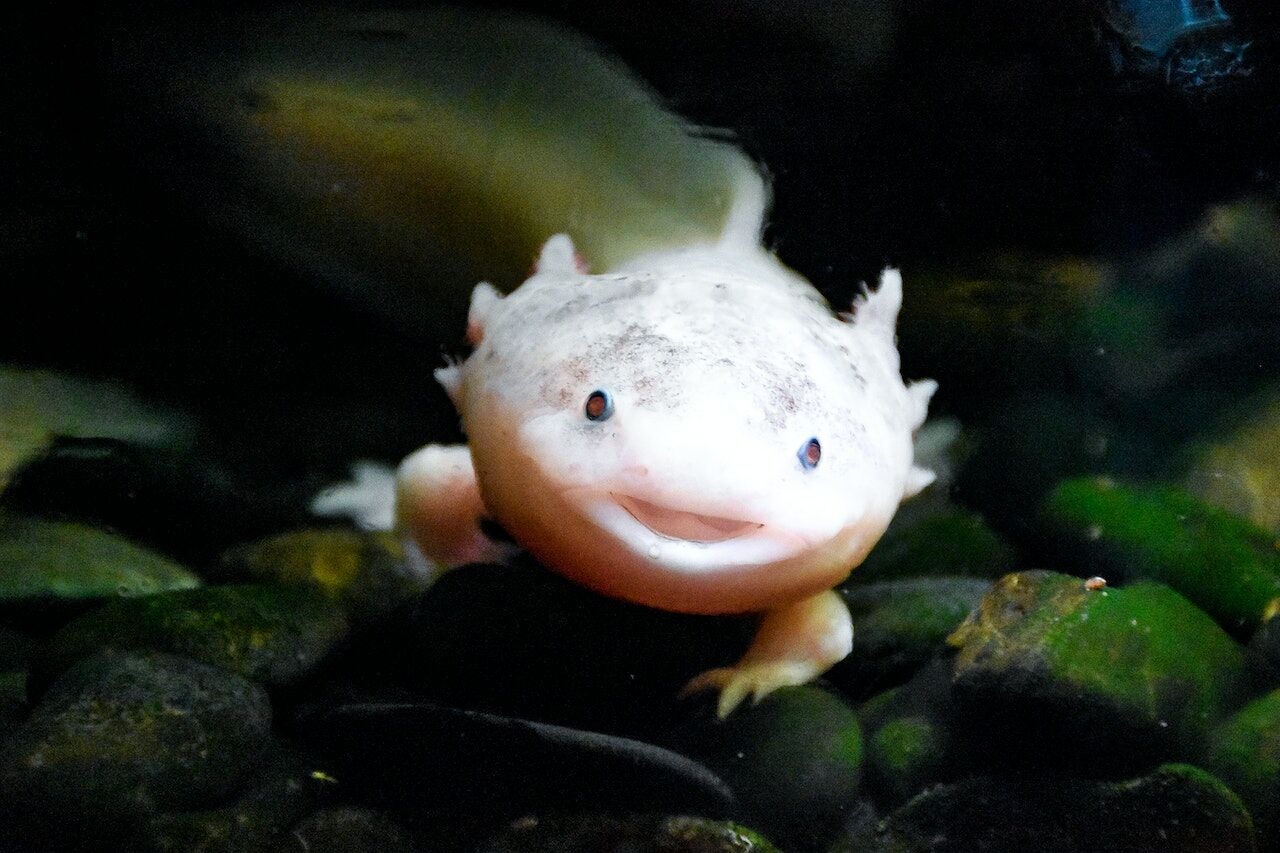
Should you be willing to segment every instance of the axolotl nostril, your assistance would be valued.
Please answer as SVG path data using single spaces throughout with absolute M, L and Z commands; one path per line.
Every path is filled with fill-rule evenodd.
M 473 292 L 468 322 L 471 356 L 436 373 L 460 411 L 468 445 L 424 447 L 405 460 L 398 476 L 398 517 L 425 555 L 444 565 L 501 558 L 507 548 L 483 536 L 478 522 L 491 516 L 545 566 L 602 594 L 687 614 L 762 612 L 759 633 L 739 663 L 696 676 L 686 690 L 720 689 L 719 712 L 724 717 L 745 698 L 814 679 L 851 651 L 853 630 L 849 613 L 832 588 L 866 557 L 902 501 L 931 482 L 933 473 L 913 465 L 913 432 L 922 425 L 935 382 L 902 382 L 894 327 L 902 295 L 899 272 L 885 269 L 878 288 L 857 299 L 851 313 L 836 315 L 812 286 L 762 248 L 758 239 L 763 201 L 733 215 L 720 241 L 641 256 L 603 274 L 586 274 L 565 234 L 547 240 L 531 277 L 505 298 L 485 283 Z

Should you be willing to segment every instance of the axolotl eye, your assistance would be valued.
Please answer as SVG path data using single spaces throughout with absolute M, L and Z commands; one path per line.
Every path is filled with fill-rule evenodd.
M 809 439 L 798 451 L 797 456 L 803 469 L 810 470 L 815 469 L 821 458 L 822 451 L 820 441 L 815 437 Z
M 595 390 L 588 397 L 584 409 L 586 417 L 592 421 L 605 421 L 613 414 L 614 408 L 611 395 L 606 390 Z

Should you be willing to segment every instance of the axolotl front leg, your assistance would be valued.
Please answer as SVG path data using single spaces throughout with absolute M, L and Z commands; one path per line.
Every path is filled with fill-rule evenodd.
M 682 696 L 714 688 L 720 691 L 717 707 L 718 717 L 725 718 L 749 696 L 756 702 L 780 687 L 805 684 L 815 679 L 849 654 L 852 649 L 853 627 L 851 616 L 838 592 L 828 591 L 765 613 L 757 633 L 744 657 L 732 666 L 710 670 L 691 680 L 682 691 Z
M 401 463 L 397 476 L 397 520 L 401 529 L 408 533 L 427 558 L 444 569 L 475 562 L 500 562 L 511 557 L 511 546 L 491 540 L 482 531 L 480 524 L 487 514 L 479 490 L 469 448 L 464 445 L 433 445 L 417 450 Z

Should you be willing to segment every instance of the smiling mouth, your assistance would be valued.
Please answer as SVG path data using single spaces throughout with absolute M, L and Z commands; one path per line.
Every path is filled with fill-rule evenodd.
M 668 539 L 705 543 L 721 542 L 741 537 L 761 529 L 764 524 L 700 514 L 670 508 L 629 496 L 611 493 L 611 497 L 635 520 L 654 533 Z

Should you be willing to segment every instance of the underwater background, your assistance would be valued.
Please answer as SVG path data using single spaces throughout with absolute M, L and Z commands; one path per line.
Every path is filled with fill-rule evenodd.
M 593 851 L 1280 850 L 1280 27 L 1280 14 L 1265 0 L 1049 0 L 605 3 L 349 6 L 84 4 L 7 10 L 0 30 L 7 108 L 0 119 L 0 252 L 7 281 L 0 360 L 0 849 Z M 514 288 L 546 235 L 567 226 L 600 264 L 639 245 L 698 236 L 718 214 L 719 144 L 737 145 L 767 171 L 774 193 L 765 242 L 841 310 L 887 262 L 904 270 L 899 339 L 904 377 L 938 379 L 931 415 L 940 483 L 902 508 L 885 538 L 840 589 L 855 619 L 854 652 L 816 684 L 783 690 L 718 722 L 709 703 L 674 699 L 689 674 L 734 658 L 753 629 L 749 619 L 678 616 L 602 599 L 534 565 L 464 567 L 429 587 L 392 535 L 312 513 L 312 498 L 337 480 L 370 477 L 428 441 L 461 441 L 455 411 L 430 371 L 464 352 L 465 303 L 476 280 Z M 654 102 L 703 129 L 688 137 Z

